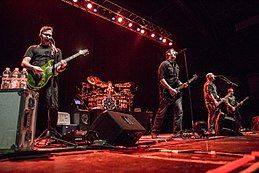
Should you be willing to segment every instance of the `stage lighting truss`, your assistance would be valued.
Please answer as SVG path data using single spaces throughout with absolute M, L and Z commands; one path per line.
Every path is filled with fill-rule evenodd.
M 138 34 L 142 36 L 144 36 L 161 44 L 164 45 L 168 46 L 172 46 L 173 42 L 171 38 L 171 33 L 149 21 L 130 11 L 108 0 L 62 0 L 62 1 L 80 9 L 102 18 L 113 23 L 123 27 Z

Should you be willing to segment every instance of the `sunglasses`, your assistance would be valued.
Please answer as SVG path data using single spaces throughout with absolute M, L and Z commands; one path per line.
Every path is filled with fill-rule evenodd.
M 52 37 L 52 35 L 50 34 L 43 33 L 41 34 L 47 37 Z

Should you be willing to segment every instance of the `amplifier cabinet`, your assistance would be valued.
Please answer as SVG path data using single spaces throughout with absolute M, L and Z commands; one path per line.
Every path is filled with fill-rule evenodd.
M 23 150 L 30 150 L 32 149 L 35 136 L 36 126 L 36 122 L 38 106 L 38 101 L 39 95 L 37 92 L 26 89 L 4 89 L 0 91 L 0 150 L 12 150 L 16 151 Z

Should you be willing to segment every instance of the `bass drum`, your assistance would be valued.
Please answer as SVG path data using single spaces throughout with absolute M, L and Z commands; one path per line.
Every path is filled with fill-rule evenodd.
M 102 105 L 104 109 L 109 110 L 114 110 L 116 107 L 116 102 L 115 98 L 111 97 L 107 97 L 102 100 Z

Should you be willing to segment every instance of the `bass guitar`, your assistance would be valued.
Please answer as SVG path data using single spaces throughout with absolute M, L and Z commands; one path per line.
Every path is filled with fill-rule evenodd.
M 41 67 L 41 68 L 43 72 L 40 74 L 29 73 L 27 79 L 28 79 L 27 84 L 30 89 L 34 90 L 38 90 L 42 88 L 48 83 L 49 79 L 53 76 L 53 70 L 52 72 L 53 67 L 55 69 L 62 64 L 59 62 L 53 65 L 54 61 L 53 59 L 51 60 L 50 60 L 45 64 L 42 66 Z M 67 62 L 68 62 L 73 59 L 81 55 L 88 55 L 89 53 L 88 49 L 83 49 L 85 50 L 81 50 L 77 53 L 65 59 L 63 60 Z
M 244 104 L 243 103 L 249 99 L 248 95 L 247 97 L 246 97 L 235 106 L 231 109 L 230 108 L 231 113 L 235 113 L 240 106 Z M 233 110 L 234 110 L 234 111 L 233 112 Z
M 167 101 L 172 102 L 176 101 L 180 96 L 180 91 L 185 87 L 182 85 L 174 89 L 177 91 L 174 95 L 171 94 L 168 89 L 164 88 L 163 90 L 163 94 L 165 97 Z M 198 78 L 198 77 L 195 73 L 192 78 L 186 82 L 188 85 L 192 82 Z

